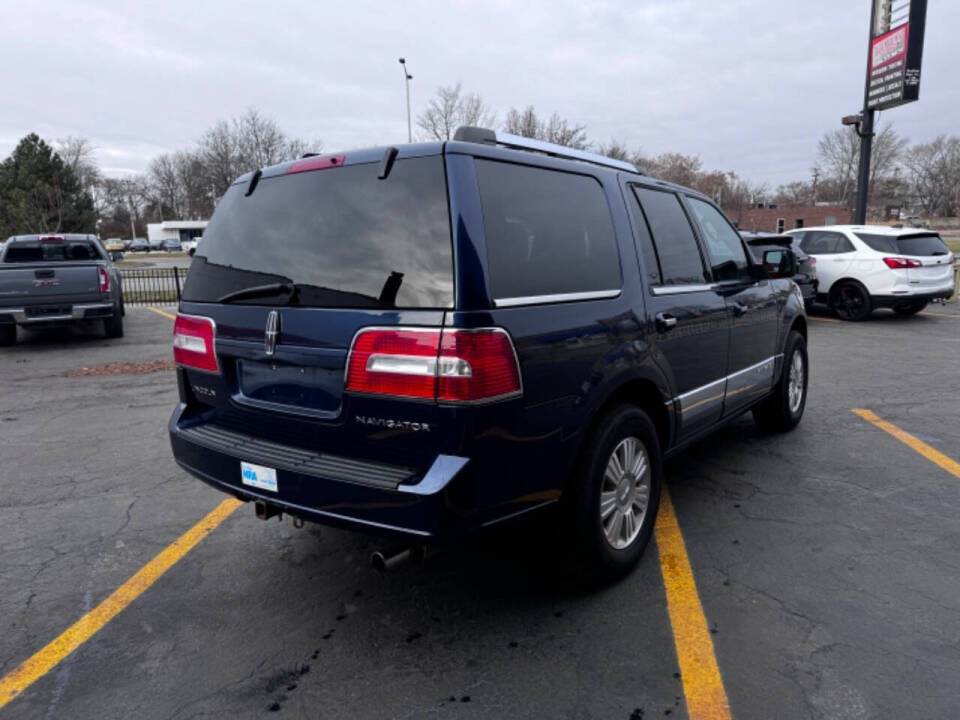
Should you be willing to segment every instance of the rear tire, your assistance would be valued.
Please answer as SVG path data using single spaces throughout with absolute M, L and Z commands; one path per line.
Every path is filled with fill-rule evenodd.
M 760 430 L 771 432 L 785 432 L 793 429 L 801 420 L 805 407 L 809 370 L 806 343 L 802 335 L 795 330 L 790 332 L 784 354 L 784 365 L 773 394 L 753 408 L 753 417 Z
M 17 338 L 17 328 L 16 324 L 11 323 L 9 324 L 4 324 L 0 325 L 0 346 L 11 346 L 16 344 Z
M 873 309 L 870 296 L 865 287 L 856 281 L 842 281 L 831 290 L 830 297 L 830 308 L 841 319 L 849 321 L 862 321 L 869 317 Z
M 921 311 L 927 307 L 929 301 L 915 301 L 915 302 L 899 305 L 893 308 L 898 315 L 906 316 L 913 315 Z
M 572 552 L 579 578 L 595 582 L 606 582 L 626 574 L 638 562 L 651 536 L 659 504 L 662 481 L 662 472 L 659 442 L 655 427 L 645 412 L 633 405 L 621 405 L 608 412 L 593 429 L 564 500 L 567 511 L 562 517 L 572 525 L 572 533 L 564 532 L 573 543 Z
M 123 319 L 121 313 L 118 313 L 111 317 L 103 319 L 104 331 L 106 338 L 120 338 L 124 336 Z

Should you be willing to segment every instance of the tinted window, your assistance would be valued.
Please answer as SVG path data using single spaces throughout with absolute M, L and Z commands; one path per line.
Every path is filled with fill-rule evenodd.
M 646 220 L 638 202 L 633 202 L 631 210 L 635 220 L 635 239 L 643 265 L 642 272 L 650 286 L 656 286 L 663 285 L 657 255 Z
M 915 256 L 935 256 L 949 254 L 949 250 L 936 233 L 925 233 L 897 236 L 890 236 L 862 233 L 855 234 L 874 250 Z
M 224 196 L 203 236 L 183 289 L 184 300 L 211 303 L 226 294 L 251 286 L 280 282 L 295 283 L 299 292 L 292 300 L 285 294 L 239 301 L 260 304 L 281 303 L 331 307 L 451 307 L 453 303 L 452 249 L 444 170 L 440 156 L 398 160 L 386 180 L 377 179 L 379 163 L 348 166 L 261 179 L 251 196 L 245 196 L 246 184 L 233 185 Z
M 476 169 L 481 196 L 492 297 L 499 299 L 621 289 L 619 257 L 610 213 L 601 184 L 591 177 L 493 161 L 476 159 Z
M 641 205 L 651 233 L 659 262 L 661 278 L 663 285 L 684 284 L 702 284 L 706 278 L 698 246 L 691 226 L 678 198 L 674 193 L 654 190 L 635 186 L 634 191 Z
M 82 261 L 103 259 L 95 244 L 89 241 L 40 241 L 24 242 L 11 242 L 4 256 L 4 262 L 9 263 L 23 262 Z
M 707 248 L 715 278 L 719 281 L 748 279 L 748 261 L 740 236 L 732 227 L 723 215 L 713 206 L 699 199 L 690 197 L 688 201 L 700 227 L 703 239 Z
M 843 235 L 839 233 L 826 231 L 807 231 L 801 244 L 801 248 L 808 254 L 835 254 L 849 252 L 855 250 L 849 240 Z

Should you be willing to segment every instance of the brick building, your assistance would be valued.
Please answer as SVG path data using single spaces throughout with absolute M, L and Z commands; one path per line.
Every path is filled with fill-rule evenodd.
M 741 209 L 727 209 L 727 215 L 740 229 L 773 232 L 781 232 L 795 228 L 839 224 L 851 224 L 853 215 L 851 208 L 840 206 L 818 206 L 784 206 L 772 207 L 746 206 Z

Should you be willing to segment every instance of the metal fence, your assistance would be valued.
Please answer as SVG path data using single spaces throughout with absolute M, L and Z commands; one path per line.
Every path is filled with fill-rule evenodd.
M 152 268 L 120 269 L 120 273 L 124 304 L 129 305 L 158 304 L 179 304 L 182 283 L 187 270 L 175 267 L 171 268 Z

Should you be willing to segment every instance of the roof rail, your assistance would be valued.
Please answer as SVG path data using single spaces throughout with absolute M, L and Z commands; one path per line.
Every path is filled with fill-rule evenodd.
M 479 127 L 469 126 L 460 126 L 455 133 L 454 140 L 486 144 L 499 145 L 510 148 L 538 152 L 557 157 L 577 160 L 636 173 L 643 174 L 641 170 L 631 163 L 607 157 L 600 154 L 534 139 Z

